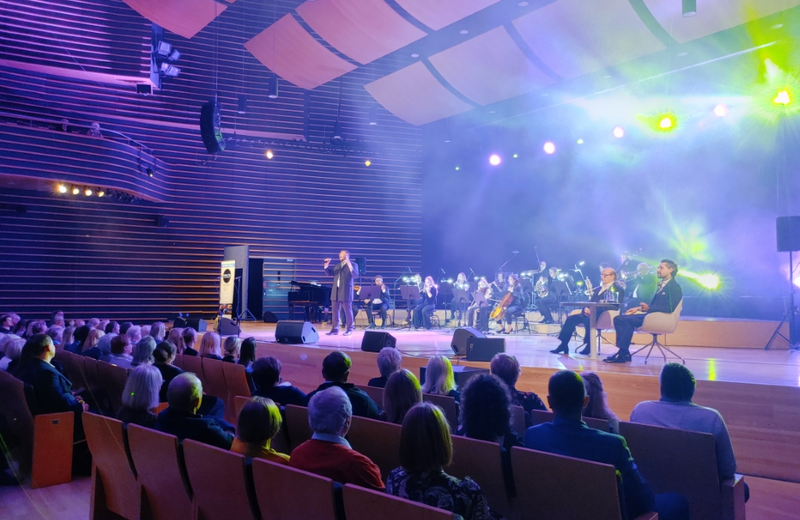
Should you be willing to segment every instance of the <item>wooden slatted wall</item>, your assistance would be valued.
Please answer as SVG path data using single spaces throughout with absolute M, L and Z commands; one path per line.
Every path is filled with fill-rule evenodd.
M 219 266 L 225 245 L 250 244 L 252 256 L 295 259 L 297 279 L 326 281 L 320 269 L 322 257 L 335 257 L 341 247 L 367 259 L 367 275 L 382 274 L 391 280 L 408 267 L 418 271 L 421 263 L 421 137 L 418 130 L 381 111 L 378 127 L 367 125 L 370 99 L 362 87 L 382 71 L 363 69 L 343 78 L 341 118 L 346 139 L 368 152 L 346 155 L 321 149 L 273 147 L 275 159 L 264 159 L 265 144 L 227 150 L 212 160 L 203 147 L 198 126 L 200 105 L 214 95 L 216 62 L 219 68 L 218 91 L 223 107 L 223 133 L 257 140 L 276 133 L 302 136 L 306 131 L 311 143 L 323 144 L 330 136 L 338 107 L 339 82 L 310 92 L 308 128 L 304 123 L 306 93 L 283 82 L 278 100 L 266 97 L 269 71 L 241 49 L 242 43 L 270 24 L 273 9 L 240 0 L 191 41 L 166 33 L 166 37 L 182 52 L 180 77 L 165 81 L 163 90 L 145 98 L 129 89 L 9 68 L 1 68 L 0 111 L 59 119 L 85 124 L 98 120 L 103 128 L 122 132 L 152 148 L 162 165 L 155 174 L 163 183 L 165 202 L 128 204 L 119 201 L 4 188 L 0 194 L 0 268 L 4 274 L 0 297 L 0 310 L 15 309 L 26 317 L 44 316 L 57 307 L 69 314 L 149 321 L 180 312 L 210 315 L 217 306 Z M 69 135 L 76 159 L 94 160 L 93 173 L 113 180 L 118 165 L 107 157 L 92 155 L 92 138 L 76 139 Z M 109 34 L 147 22 L 127 8 L 115 11 Z M 30 162 L 48 177 L 71 181 L 68 167 L 62 172 L 31 156 Z M 236 115 L 236 97 L 243 92 L 248 96 L 248 114 Z M 30 167 L 24 171 L 0 162 L 0 175 L 30 175 Z M 55 52 L 42 60 L 51 65 L 61 58 L 66 68 L 71 60 Z M 156 214 L 169 219 L 167 228 L 153 225 Z M 291 4 L 278 4 L 279 17 Z M 102 0 L 88 0 L 79 4 L 103 4 Z M 60 48 L 58 41 L 49 41 L 50 48 Z M 85 40 L 74 45 L 99 45 Z M 44 131 L 51 140 L 58 132 Z

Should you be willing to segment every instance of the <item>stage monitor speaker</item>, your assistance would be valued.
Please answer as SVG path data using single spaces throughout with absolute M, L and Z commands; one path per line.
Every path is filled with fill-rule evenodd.
M 221 125 L 220 106 L 215 99 L 202 104 L 200 119 L 200 126 L 202 139 L 208 153 L 215 154 L 225 149 L 225 143 L 221 131 Z
M 220 336 L 230 336 L 234 335 L 238 336 L 241 332 L 239 325 L 231 319 L 222 317 L 220 317 L 218 323 L 217 327 L 217 331 Z
M 185 318 L 181 317 L 175 317 L 173 320 L 173 328 L 183 328 L 187 327 L 187 321 Z
M 451 348 L 456 356 L 465 356 L 467 353 L 467 346 L 469 338 L 485 338 L 486 336 L 476 329 L 469 327 L 455 329 L 451 343 Z
M 485 368 L 472 367 L 461 365 L 453 365 L 453 369 L 454 379 L 458 388 L 462 388 L 469 380 L 476 375 L 483 374 L 488 374 L 490 373 L 489 369 Z M 422 366 L 420 369 L 420 384 L 424 384 L 426 375 L 427 366 Z
M 316 343 L 319 339 L 319 335 L 316 329 L 310 322 L 306 321 L 280 320 L 277 324 L 275 336 L 278 343 L 299 344 Z
M 265 311 L 263 314 L 262 318 L 264 323 L 278 323 L 279 320 L 275 314 L 269 311 Z
M 474 337 L 468 339 L 466 359 L 469 361 L 490 361 L 498 353 L 505 352 L 505 338 L 480 338 Z
M 200 318 L 188 318 L 186 321 L 186 326 L 194 328 L 198 332 L 205 332 L 207 329 L 207 325 L 206 321 Z
M 777 252 L 789 252 L 800 251 L 800 216 L 788 216 L 786 217 L 779 217 L 776 219 L 777 237 Z
M 396 348 L 396 338 L 387 332 L 377 331 L 365 331 L 362 341 L 361 348 L 362 351 L 373 352 L 380 352 L 381 348 L 388 347 Z

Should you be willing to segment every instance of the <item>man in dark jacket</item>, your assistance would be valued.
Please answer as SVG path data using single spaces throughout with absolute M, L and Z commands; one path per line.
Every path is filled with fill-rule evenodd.
M 326 334 L 331 335 L 338 334 L 340 315 L 340 311 L 343 307 L 346 318 L 346 330 L 344 334 L 347 336 L 353 333 L 354 321 L 352 305 L 354 298 L 354 279 L 359 277 L 358 265 L 353 265 L 350 260 L 350 255 L 348 251 L 342 250 L 339 254 L 339 262 L 334 266 L 330 266 L 331 258 L 326 258 L 323 262 L 323 268 L 328 275 L 334 277 L 331 293 L 332 309 L 332 316 L 333 328 Z
M 341 388 L 349 398 L 352 405 L 352 414 L 373 419 L 378 419 L 381 411 L 379 406 L 364 392 L 351 383 L 347 383 L 352 362 L 348 355 L 340 351 L 336 351 L 329 354 L 323 361 L 322 372 L 325 382 L 307 396 L 308 402 L 317 393 L 333 386 Z

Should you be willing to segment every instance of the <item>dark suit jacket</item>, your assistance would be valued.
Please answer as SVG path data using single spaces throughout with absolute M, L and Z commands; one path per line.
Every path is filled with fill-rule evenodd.
M 606 292 L 613 290 L 619 294 L 617 301 L 621 303 L 623 302 L 625 294 L 625 289 L 620 286 L 616 281 Z M 594 288 L 592 295 L 589 300 L 592 302 L 600 302 L 605 296 L 605 292 L 602 294 L 599 292 L 602 287 L 602 285 Z M 603 308 L 598 308 L 597 311 L 596 316 L 597 318 L 609 309 Z
M 217 447 L 226 450 L 230 450 L 234 435 L 228 432 L 224 431 L 216 419 L 186 412 L 178 411 L 169 407 L 158 414 L 158 418 L 155 424 L 155 429 L 176 436 L 179 440 L 190 439 Z
M 589 428 L 584 422 L 555 416 L 552 423 L 544 423 L 528 428 L 525 435 L 525 446 L 530 449 L 613 465 L 621 473 L 628 518 L 633 518 L 654 509 L 654 494 L 639 472 L 623 437 Z
M 670 279 L 661 290 L 657 290 L 650 303 L 648 313 L 658 312 L 671 313 L 673 312 L 682 299 L 682 290 L 676 279 Z
M 351 402 L 353 415 L 357 416 L 366 417 L 372 419 L 379 419 L 381 409 L 366 393 L 356 387 L 351 383 L 347 383 L 325 382 L 314 391 L 308 394 L 306 402 L 310 402 L 311 398 L 317 393 L 333 386 L 337 386 L 343 390 L 347 395 Z
M 49 363 L 39 359 L 34 359 L 20 367 L 16 374 L 17 378 L 33 387 L 33 392 L 38 405 L 38 413 L 45 414 L 72 411 L 80 414 L 84 409 L 71 392 L 72 386 L 70 381 L 54 367 Z
M 334 277 L 331 293 L 331 301 L 352 302 L 354 298 L 354 278 L 359 277 L 358 266 L 355 262 L 351 260 L 353 271 L 351 272 L 347 265 L 342 266 L 342 261 L 335 264 L 331 264 L 325 270 L 326 274 Z
M 271 399 L 276 403 L 283 406 L 290 405 L 303 406 L 307 406 L 307 395 L 295 386 L 274 386 L 267 388 L 258 388 L 252 395 Z
M 373 387 L 381 388 L 385 388 L 388 378 L 383 376 L 373 378 L 368 381 L 368 386 Z
M 158 369 L 162 376 L 163 381 L 159 396 L 159 402 L 167 402 L 167 391 L 169 384 L 176 376 L 181 374 L 184 371 L 180 368 L 170 364 L 157 362 L 153 365 Z

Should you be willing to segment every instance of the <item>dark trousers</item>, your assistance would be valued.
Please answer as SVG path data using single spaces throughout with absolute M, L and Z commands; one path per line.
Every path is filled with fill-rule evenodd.
M 568 344 L 578 325 L 583 325 L 586 331 L 588 329 L 590 321 L 589 317 L 584 315 L 582 311 L 580 313 L 567 317 L 557 338 L 562 342 L 562 346 Z M 589 344 L 589 337 L 584 337 L 584 343 Z
M 389 305 L 385 303 L 378 304 L 374 304 L 370 300 L 366 305 L 366 309 L 368 320 L 370 325 L 375 325 L 373 313 L 375 310 L 379 311 L 382 322 L 382 326 L 386 325 L 387 316 L 387 312 Z
M 518 316 L 523 312 L 523 308 L 521 306 L 514 305 L 507 307 L 501 322 L 499 319 L 498 323 L 503 323 L 508 324 L 513 323 L 514 319 Z
M 412 313 L 414 309 L 418 306 L 421 300 L 409 299 L 407 302 L 407 315 L 406 320 L 411 322 L 412 318 Z
M 348 302 L 334 300 L 332 303 L 332 330 L 338 330 L 340 321 L 340 311 L 343 309 L 345 313 L 346 321 L 346 330 L 353 330 L 353 323 L 354 319 L 352 302 L 348 301 Z
M 478 311 L 477 324 L 477 328 L 481 331 L 488 331 L 489 327 L 489 318 L 492 311 L 492 307 L 487 305 L 488 306 L 481 306 Z
M 432 326 L 431 321 L 431 316 L 435 310 L 435 306 L 424 302 L 419 304 L 414 308 L 413 317 L 413 325 L 416 327 L 424 327 L 429 330 Z
M 539 300 L 536 305 L 538 310 L 546 321 L 553 321 L 551 310 L 551 306 L 557 303 L 555 296 L 549 295 Z
M 456 318 L 456 313 L 458 311 L 459 321 L 462 319 L 463 315 L 467 308 L 468 302 L 461 300 L 457 301 L 455 297 L 451 301 L 450 311 L 451 309 L 451 320 Z
M 615 317 L 613 321 L 617 338 L 616 345 L 619 349 L 619 354 L 630 355 L 629 349 L 635 329 L 642 326 L 646 314 L 635 314 L 633 315 L 620 315 Z
M 475 314 L 479 309 L 479 304 L 472 304 L 466 309 L 467 315 L 467 327 L 473 327 L 475 322 Z M 480 305 L 480 309 L 484 309 L 488 307 L 488 305 L 484 304 Z

